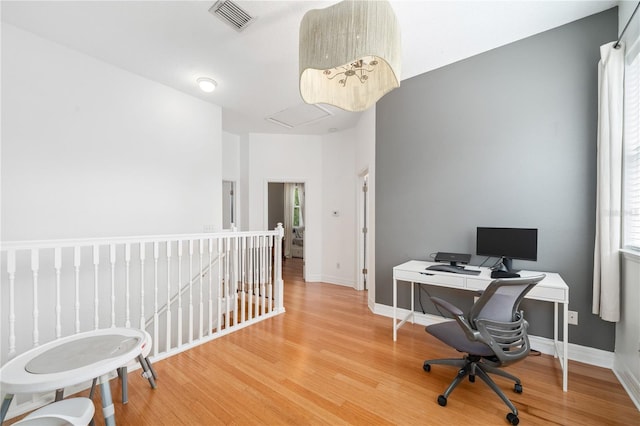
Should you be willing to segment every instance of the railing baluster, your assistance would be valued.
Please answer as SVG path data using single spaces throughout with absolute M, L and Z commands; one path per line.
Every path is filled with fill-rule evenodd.
M 94 276 L 94 328 L 97 330 L 99 327 L 99 247 L 96 243 L 93 247 L 93 254 Z
M 223 251 L 219 252 L 219 256 L 223 255 L 222 261 L 219 267 L 224 269 L 224 287 L 223 285 L 226 309 L 227 314 L 226 314 L 229 321 L 231 324 L 231 305 L 234 299 L 231 290 L 231 284 L 229 270 L 229 238 L 223 238 L 225 239 L 220 238 L 221 242 L 222 240 Z M 237 322 L 237 319 L 235 318 L 235 314 L 237 311 L 237 307 L 234 307 L 233 311 L 234 313 L 234 326 Z
M 131 328 L 130 307 L 130 271 L 131 251 L 131 247 L 130 243 L 125 243 L 125 328 Z
M 16 352 L 16 345 L 15 322 L 16 318 L 15 311 L 15 283 L 16 261 L 15 250 L 9 250 L 7 253 L 7 269 L 9 280 L 9 357 L 13 356 Z
M 212 295 L 213 287 L 213 274 L 211 269 L 213 262 L 213 239 L 208 237 L 208 273 L 209 281 L 208 304 L 208 313 L 209 311 L 208 319 L 209 317 L 208 331 L 207 335 L 213 335 L 213 293 Z
M 75 315 L 75 333 L 80 333 L 80 277 L 81 255 L 81 250 L 80 246 L 74 246 L 74 261 L 75 283 L 75 301 L 74 305 Z
M 238 315 L 237 317 L 239 308 L 238 305 L 240 298 L 238 294 L 238 283 L 240 282 L 241 278 L 240 268 L 242 268 L 240 256 L 241 257 L 240 245 L 242 244 L 242 238 L 237 235 L 234 238 L 235 245 L 234 249 L 235 253 L 233 257 L 233 281 L 231 281 L 231 292 L 230 296 L 233 296 L 233 311 L 237 321 Z
M 199 331 L 198 335 L 201 340 L 203 336 L 203 326 L 204 328 L 203 319 L 203 307 L 204 309 L 203 300 L 203 273 L 202 275 L 203 267 L 203 258 L 204 248 L 203 241 L 201 238 L 199 241 L 199 272 L 200 270 L 199 277 Z
M 274 290 L 276 302 L 276 308 L 279 313 L 284 312 L 284 302 L 283 298 L 284 284 L 282 278 L 282 263 L 281 259 L 282 253 L 281 254 L 282 246 L 282 239 L 284 235 L 284 230 L 281 223 L 278 223 L 276 230 L 278 233 L 276 240 L 276 253 L 278 256 L 278 260 L 275 264 L 274 285 Z
M 115 327 L 116 323 L 115 322 L 115 277 L 116 253 L 116 246 L 112 243 L 109 247 L 110 256 L 111 274 L 111 327 Z
M 140 283 L 140 329 L 146 329 L 145 306 L 145 281 L 144 277 L 145 267 L 145 260 L 146 256 L 145 249 L 145 242 L 141 242 L 139 245 L 140 275 L 141 276 Z M 153 342 L 153 346 L 156 346 L 157 342 Z
M 153 245 L 154 267 L 154 312 L 153 316 L 154 320 L 154 335 L 153 339 L 154 343 L 153 347 L 154 349 L 154 356 L 158 354 L 159 331 L 158 298 L 158 272 L 159 250 L 159 245 L 157 241 L 154 241 Z
M 38 283 L 39 261 L 39 249 L 31 249 L 31 266 L 33 281 L 33 346 L 35 347 L 39 345 L 39 329 L 38 325 L 39 319 L 38 296 Z
M 61 276 L 62 259 L 60 246 L 59 247 L 54 248 L 54 257 L 55 281 L 56 299 L 55 312 L 56 320 L 55 331 L 56 339 L 62 338 L 61 319 L 61 302 L 60 298 Z
M 222 304 L 223 298 L 225 294 L 225 284 L 222 278 L 222 268 L 218 264 L 218 273 L 217 286 L 218 290 L 217 301 L 217 318 L 218 324 L 217 328 L 219 332 L 222 327 Z M 229 323 L 228 311 L 225 307 L 225 321 L 224 328 L 229 328 Z M 222 239 L 218 239 L 218 257 L 222 251 Z
M 241 270 L 241 315 L 240 322 L 244 322 L 246 319 L 246 303 L 247 281 L 246 270 L 247 256 L 246 252 L 247 248 L 247 237 L 243 236 L 241 239 L 241 249 L 240 253 L 241 259 L 240 258 Z
M 268 245 L 267 236 L 261 236 L 260 238 L 262 241 L 262 275 L 260 278 L 260 293 L 261 299 L 260 303 L 262 311 L 261 314 L 263 315 L 267 313 L 267 298 L 265 284 L 267 277 L 267 272 L 269 268 L 269 263 L 271 263 L 271 259 L 269 259 L 269 250 L 267 250 Z
M 274 269 L 273 267 L 274 263 L 282 260 L 277 258 L 277 255 L 274 244 L 275 240 L 273 236 L 268 236 L 269 247 L 268 252 L 273 255 L 272 259 L 274 259 L 268 263 L 267 288 L 268 287 L 267 295 L 268 305 L 268 310 L 270 313 L 273 309 L 273 303 L 272 282 Z
M 182 265 L 183 245 L 181 240 L 178 240 L 177 245 L 178 243 L 178 306 L 177 323 L 178 343 L 178 347 L 181 347 L 183 343 L 182 330 L 183 319 L 182 298 Z
M 190 344 L 193 340 L 193 288 L 193 253 L 194 249 L 193 245 L 193 241 L 191 238 L 189 241 L 189 295 L 189 304 L 188 335 L 188 341 Z
M 171 347 L 171 275 L 170 271 L 171 259 L 171 241 L 167 241 L 166 244 L 167 271 L 167 293 L 166 330 L 166 351 L 170 351 Z M 180 291 L 179 288 L 178 286 L 178 291 Z

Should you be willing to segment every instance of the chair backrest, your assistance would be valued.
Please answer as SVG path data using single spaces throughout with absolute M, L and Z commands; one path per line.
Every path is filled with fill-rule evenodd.
M 482 337 L 482 341 L 490 347 L 497 357 L 496 364 L 504 366 L 519 360 L 527 356 L 530 349 L 527 333 L 527 325 L 522 312 L 518 310 L 520 303 L 527 293 L 539 282 L 545 278 L 545 274 L 532 277 L 520 278 L 499 279 L 493 280 L 472 307 L 467 317 L 471 326 L 478 330 Z

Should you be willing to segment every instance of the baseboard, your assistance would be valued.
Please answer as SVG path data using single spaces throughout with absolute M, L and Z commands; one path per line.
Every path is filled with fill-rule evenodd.
M 323 275 L 320 280 L 321 282 L 326 283 L 354 288 L 355 288 L 355 282 L 352 281 L 354 280 L 349 280 L 342 277 L 333 276 L 329 276 Z
M 617 358 L 614 363 L 613 371 L 616 376 L 624 388 L 639 411 L 640 411 L 640 382 L 637 377 L 634 377 L 633 373 L 623 365 Z
M 570 343 L 568 344 L 568 359 L 604 368 L 612 369 L 614 364 L 614 353 L 602 350 Z M 555 355 L 555 347 L 553 339 L 537 336 L 530 335 L 531 346 L 542 353 L 550 355 Z M 441 322 L 447 319 L 440 316 L 416 312 L 414 316 L 414 323 L 425 326 Z M 393 319 L 393 307 L 376 303 L 373 310 L 375 314 L 388 317 Z M 407 309 L 398 308 L 398 318 L 404 318 L 411 312 Z

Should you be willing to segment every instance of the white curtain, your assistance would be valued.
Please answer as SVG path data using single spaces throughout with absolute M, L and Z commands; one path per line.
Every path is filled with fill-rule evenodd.
M 292 213 L 293 199 L 293 193 L 294 185 L 289 183 L 284 183 L 284 218 L 285 236 L 284 234 L 285 242 L 284 253 L 287 258 L 291 257 L 291 244 L 293 236 L 293 217 Z
M 606 321 L 617 322 L 620 317 L 620 259 L 619 254 L 621 234 L 622 147 L 624 63 L 624 46 L 621 42 L 617 48 L 613 48 L 615 41 L 600 47 L 601 59 L 598 65 L 598 128 L 597 139 L 598 149 L 597 156 L 596 235 L 594 254 L 593 300 L 592 311 Z
M 304 187 L 305 186 L 296 184 L 296 186 L 298 189 L 299 212 L 300 216 L 299 217 L 299 225 L 300 227 L 304 227 L 304 215 L 303 215 L 305 199 Z

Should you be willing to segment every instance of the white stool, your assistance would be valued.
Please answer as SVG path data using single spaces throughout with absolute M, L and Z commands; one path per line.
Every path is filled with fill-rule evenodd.
M 87 426 L 94 416 L 95 408 L 93 403 L 89 398 L 83 397 L 77 397 L 51 403 L 34 411 L 21 420 L 13 424 L 24 426 L 30 425 L 47 426 Z

